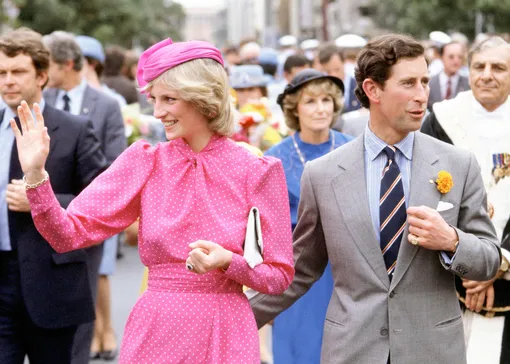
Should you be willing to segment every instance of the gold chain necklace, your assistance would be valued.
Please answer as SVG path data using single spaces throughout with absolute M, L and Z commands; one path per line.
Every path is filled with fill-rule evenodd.
M 293 134 L 292 137 L 294 147 L 303 165 L 304 166 L 305 166 L 306 160 L 297 143 L 295 136 L 295 134 Z M 334 149 L 335 143 L 335 134 L 330 130 L 331 142 L 331 146 L 330 151 L 331 153 Z

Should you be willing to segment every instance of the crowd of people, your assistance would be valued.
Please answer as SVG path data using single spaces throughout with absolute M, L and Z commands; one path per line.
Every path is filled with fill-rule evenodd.
M 510 331 L 505 325 L 510 306 L 510 203 L 510 122 L 510 46 L 504 35 L 481 35 L 470 44 L 463 35 L 432 32 L 426 41 L 394 33 L 367 39 L 348 33 L 331 42 L 282 36 L 279 49 L 265 48 L 252 39 L 221 50 L 207 42 L 161 40 L 139 55 L 116 46 L 105 47 L 95 38 L 58 31 L 43 36 L 25 27 L 0 35 L 0 279 L 0 363 L 63 363 L 82 364 L 98 358 L 126 363 L 382 363 L 510 363 Z M 110 281 L 122 239 L 135 242 L 146 271 L 143 293 L 130 313 L 120 344 L 113 329 Z M 260 264 L 249 263 L 244 245 L 253 206 L 257 211 Z M 272 345 L 269 351 L 268 331 L 271 326 Z

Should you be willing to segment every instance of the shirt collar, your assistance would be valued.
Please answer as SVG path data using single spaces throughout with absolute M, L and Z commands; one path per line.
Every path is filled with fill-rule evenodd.
M 87 85 L 87 81 L 83 78 L 80 83 L 69 91 L 66 91 L 61 89 L 59 93 L 60 98 L 67 94 L 71 100 L 71 102 L 76 99 L 80 97 L 84 92 Z
M 10 127 L 9 121 L 17 116 L 14 112 L 10 107 L 7 107 L 3 110 L 5 110 L 3 117 L 2 122 L 0 125 L 0 129 L 4 130 Z M 41 99 L 38 104 L 39 104 L 42 113 L 43 111 L 44 113 L 45 103 L 44 98 L 41 98 Z M 35 114 L 34 117 L 35 119 Z
M 452 83 L 457 81 L 460 76 L 458 72 L 453 75 L 454 76 L 448 77 L 446 74 L 443 69 L 443 71 L 440 72 L 439 76 L 441 79 L 443 83 L 447 83 L 449 78 L 450 78 Z
M 368 124 L 365 129 L 364 138 L 364 145 L 370 161 L 373 161 L 383 150 L 388 144 L 383 141 L 374 134 L 370 129 Z M 404 139 L 394 145 L 408 160 L 412 160 L 412 156 L 414 143 L 414 132 L 407 135 Z

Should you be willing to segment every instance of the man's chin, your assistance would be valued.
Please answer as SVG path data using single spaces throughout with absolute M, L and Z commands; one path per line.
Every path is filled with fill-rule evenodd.
M 22 100 L 12 100 L 6 99 L 4 98 L 3 100 L 6 105 L 10 108 L 14 110 L 15 109 L 20 105 Z

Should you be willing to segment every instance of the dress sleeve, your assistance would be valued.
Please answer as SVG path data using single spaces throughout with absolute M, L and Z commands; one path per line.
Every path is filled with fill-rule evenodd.
M 27 196 L 31 207 L 33 220 L 38 230 L 56 251 L 60 253 L 87 247 L 103 241 L 107 238 L 121 232 L 136 220 L 140 213 L 140 194 L 153 169 L 156 149 L 143 141 L 139 141 L 123 152 L 108 169 L 100 175 L 71 202 L 67 209 L 63 209 L 58 202 L 49 182 L 35 189 L 27 189 Z
M 292 245 L 292 236 L 288 195 L 285 177 L 281 161 L 271 157 L 257 158 L 250 171 L 247 184 L 248 188 L 248 200 L 251 205 L 257 207 L 260 213 L 263 243 L 263 263 L 253 268 L 249 267 L 242 255 L 234 253 L 231 263 L 225 274 L 240 283 L 262 293 L 273 294 L 280 294 L 284 292 L 292 281 L 294 275 Z

